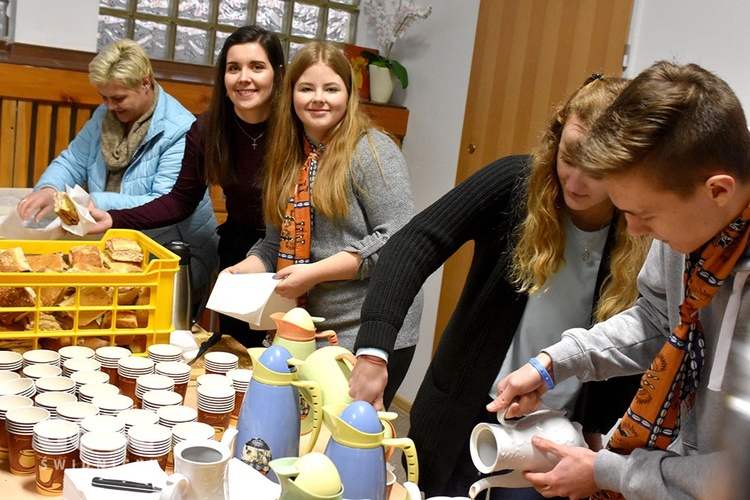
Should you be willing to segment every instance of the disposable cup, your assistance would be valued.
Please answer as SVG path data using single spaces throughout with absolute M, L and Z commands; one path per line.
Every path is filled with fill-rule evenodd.
M 118 362 L 120 358 L 131 356 L 131 352 L 129 349 L 117 346 L 104 346 L 95 350 L 95 359 L 99 361 L 102 366 L 101 370 L 110 376 L 110 383 L 117 385 L 118 383 L 118 376 L 117 372 L 118 368 Z
M 197 420 L 198 413 L 196 409 L 188 406 L 179 405 L 177 406 L 165 406 L 158 409 L 156 413 L 159 419 L 159 424 L 169 428 L 172 428 L 179 423 L 192 422 L 196 422 Z
M 132 426 L 146 424 L 158 424 L 159 418 L 156 412 L 142 409 L 137 409 L 133 408 L 133 409 L 123 411 L 116 416 L 123 421 L 125 425 L 126 433 Z
M 5 416 L 7 411 L 13 408 L 33 406 L 33 400 L 29 397 L 13 395 L 7 395 L 3 396 L 0 396 L 0 460 L 8 460 L 8 436 L 5 424 Z
M 100 371 L 78 371 L 71 373 L 70 378 L 76 383 L 76 393 L 79 393 L 82 386 L 88 384 L 109 384 L 110 376 L 106 372 Z
M 156 460 L 162 469 L 166 468 L 168 455 L 171 449 L 172 441 L 172 430 L 157 424 L 142 424 L 132 426 L 128 431 L 128 461 Z
M 35 453 L 32 447 L 33 435 L 33 428 L 35 424 L 50 418 L 50 412 L 43 408 L 31 406 L 27 407 L 19 407 L 11 409 L 6 412 L 6 428 L 8 436 L 8 461 L 11 474 L 23 476 L 35 474 Z
M 196 382 L 198 387 L 205 385 L 217 385 L 229 387 L 233 387 L 233 382 L 231 378 L 230 378 L 224 374 L 218 374 L 213 373 L 209 374 L 204 374 L 197 377 Z
M 5 395 L 17 395 L 29 397 L 33 397 L 36 393 L 36 389 L 34 380 L 27 378 L 20 378 L 4 381 L 6 382 L 0 382 L 0 396 Z
M 15 371 L 7 370 L 0 370 L 0 383 L 8 380 L 12 380 L 20 378 L 20 374 Z
M 85 418 L 79 423 L 82 434 L 93 432 L 105 431 L 108 432 L 118 432 L 124 435 L 125 433 L 125 421 L 119 418 L 119 416 L 103 415 L 94 415 Z
M 43 377 L 34 381 L 36 391 L 40 393 L 45 392 L 67 392 L 73 394 L 76 392 L 76 384 L 71 378 L 59 376 L 54 376 L 50 377 Z
M 191 367 L 185 363 L 179 362 L 160 362 L 155 365 L 155 373 L 161 375 L 167 376 L 173 379 L 175 383 L 173 390 L 181 394 L 185 398 L 187 393 L 187 389 L 191 374 Z
M 207 374 L 223 374 L 238 367 L 238 356 L 231 353 L 219 351 L 213 351 L 205 354 L 204 357 L 204 365 Z
M 58 418 L 64 420 L 78 424 L 86 417 L 97 415 L 99 414 L 99 408 L 91 403 L 81 402 L 71 402 L 60 404 L 57 408 L 57 412 Z
M 30 350 L 22 354 L 23 362 L 23 367 L 33 364 L 51 364 L 59 367 L 61 363 L 60 354 L 56 351 L 44 349 L 36 349 Z
M 123 411 L 133 408 L 133 399 L 127 396 L 120 394 L 113 394 L 109 395 L 99 395 L 94 397 L 91 401 L 91 403 L 99 408 L 100 414 L 107 415 L 116 415 Z
M 149 391 L 144 394 L 142 402 L 142 408 L 147 410 L 156 411 L 162 407 L 181 405 L 183 403 L 183 399 L 181 395 L 173 391 L 159 390 L 152 391 Z
M 125 435 L 118 432 L 108 431 L 92 431 L 81 436 L 80 449 L 81 460 L 85 467 L 94 468 L 104 468 L 115 467 L 123 464 L 126 460 L 128 439 Z
M 36 486 L 37 492 L 46 496 L 57 496 L 62 494 L 64 471 L 68 468 L 75 468 L 81 466 L 78 453 L 79 441 L 79 430 L 78 425 L 71 422 L 56 420 L 46 420 L 38 423 L 34 426 L 32 444 L 35 456 L 35 464 Z
M 34 398 L 35 405 L 47 409 L 53 418 L 57 418 L 57 407 L 62 404 L 78 401 L 75 395 L 65 392 L 47 392 L 37 394 Z
M 83 359 L 93 359 L 95 355 L 95 351 L 89 347 L 83 346 L 72 345 L 70 346 L 64 346 L 57 350 L 63 363 L 67 360 L 76 358 Z
M 178 346 L 170 344 L 153 344 L 147 348 L 148 357 L 157 362 L 179 362 L 182 358 L 182 349 Z
M 101 362 L 98 361 L 92 358 L 71 358 L 64 361 L 62 365 L 62 372 L 63 376 L 70 377 L 74 372 L 83 371 L 101 371 Z
M 31 364 L 33 365 L 28 365 L 22 369 L 22 375 L 27 378 L 34 380 L 37 380 L 44 377 L 53 377 L 60 376 L 62 372 L 61 368 L 55 365 L 39 364 Z
M 96 396 L 115 395 L 119 394 L 119 388 L 113 384 L 105 383 L 89 383 L 79 387 L 79 401 L 91 403 Z
M 14 371 L 18 371 L 22 369 L 23 365 L 23 358 L 21 354 L 11 351 L 0 351 L 0 369 L 5 370 Z

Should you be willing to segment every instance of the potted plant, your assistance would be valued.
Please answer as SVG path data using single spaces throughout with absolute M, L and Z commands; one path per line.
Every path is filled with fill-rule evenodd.
M 383 56 L 371 51 L 362 51 L 362 55 L 369 60 L 370 84 L 370 98 L 376 102 L 388 102 L 393 91 L 394 79 L 398 79 L 404 89 L 409 85 L 407 69 L 397 61 L 391 58 L 391 52 L 397 40 L 403 36 L 407 28 L 417 21 L 429 17 L 432 11 L 432 6 L 423 9 L 411 0 L 364 0 L 363 5 L 364 11 L 374 20 L 378 37 L 378 44 L 383 52 Z

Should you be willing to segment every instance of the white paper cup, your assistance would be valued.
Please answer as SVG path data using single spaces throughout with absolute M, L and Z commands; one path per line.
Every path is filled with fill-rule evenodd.
M 119 388 L 113 384 L 105 383 L 91 383 L 80 386 L 79 391 L 79 401 L 91 403 L 95 397 L 100 396 L 116 395 L 119 394 Z M 82 371 L 77 373 L 83 373 Z
M 93 359 L 95 355 L 95 351 L 89 347 L 83 346 L 72 345 L 70 346 L 64 346 L 57 350 L 63 363 L 67 360 L 76 358 L 81 359 Z
M 156 412 L 142 409 L 137 409 L 133 408 L 133 409 L 126 410 L 118 414 L 117 417 L 124 422 L 126 431 L 131 427 L 136 425 L 151 424 L 158 424 L 159 418 Z
M 233 387 L 233 380 L 224 374 L 205 374 L 197 377 L 196 382 L 198 387 L 206 385 L 216 385 L 228 387 Z
M 36 380 L 34 382 L 37 392 L 68 392 L 75 395 L 76 385 L 74 381 L 68 377 L 56 376 L 50 377 L 43 377 Z
M 212 373 L 223 374 L 230 370 L 237 369 L 238 365 L 238 356 L 231 353 L 219 351 L 214 351 L 204 354 L 204 364 L 206 373 Z
M 58 405 L 57 410 L 58 418 L 64 420 L 78 424 L 85 418 L 91 416 L 99 415 L 99 408 L 91 403 L 79 402 L 70 402 Z
M 182 405 L 183 399 L 181 395 L 173 391 L 159 390 L 155 391 L 149 391 L 144 394 L 141 407 L 146 410 L 157 411 L 162 407 Z
M 166 406 L 162 407 L 157 410 L 157 415 L 159 419 L 159 424 L 169 428 L 172 428 L 179 423 L 196 422 L 197 420 L 198 413 L 196 409 L 188 406 L 179 405 L 177 406 Z
M 182 358 L 182 349 L 178 346 L 170 344 L 153 344 L 147 348 L 148 357 L 157 362 L 179 362 Z
M 128 410 L 133 408 L 133 399 L 127 396 L 120 394 L 114 394 L 112 395 L 100 395 L 96 396 L 92 399 L 91 403 L 99 408 L 100 414 L 107 415 L 116 415 L 123 411 Z
M 0 369 L 5 370 L 13 371 L 17 371 L 21 369 L 23 365 L 23 358 L 21 354 L 11 351 L 0 351 Z
M 123 434 L 117 432 L 107 431 L 92 431 L 81 436 L 80 445 L 80 457 L 85 466 L 92 468 L 106 468 L 115 467 L 123 464 L 126 459 L 128 438 Z
M 57 407 L 60 405 L 65 403 L 76 402 L 77 400 L 75 395 L 65 392 L 48 392 L 37 394 L 34 398 L 35 405 L 47 409 L 51 414 L 53 418 L 57 418 Z
M 19 374 L 17 372 L 8 370 L 3 370 L 1 371 L 0 372 L 0 383 L 4 382 L 8 380 L 12 380 L 16 379 L 21 378 Z
M 54 377 L 61 376 L 62 372 L 61 368 L 55 365 L 41 364 L 31 364 L 33 365 L 28 365 L 22 369 L 22 375 L 27 378 L 34 380 L 46 377 Z
M 71 358 L 63 361 L 62 368 L 63 375 L 69 377 L 74 373 L 80 371 L 100 371 L 102 366 L 100 362 L 92 358 Z
M 125 421 L 119 418 L 119 416 L 103 415 L 94 415 L 84 418 L 79 425 L 83 434 L 91 432 L 117 432 L 124 435 L 125 433 Z
M 215 430 L 211 425 L 199 422 L 187 422 L 175 424 L 172 428 L 173 436 L 173 444 L 175 445 L 182 441 L 189 440 L 206 440 L 213 439 L 215 434 Z
M 118 368 L 118 360 L 125 357 L 129 357 L 131 355 L 131 351 L 127 348 L 116 346 L 104 346 L 95 350 L 95 359 L 101 362 L 103 367 L 112 368 Z
M 59 367 L 61 363 L 60 354 L 55 351 L 44 349 L 37 349 L 33 350 L 29 350 L 22 354 L 23 362 L 23 367 L 33 364 L 51 364 Z
M 36 393 L 36 389 L 34 380 L 26 378 L 19 378 L 17 379 L 9 380 L 4 382 L 0 382 L 0 396 L 7 395 L 17 395 L 29 397 L 33 397 Z
M 167 391 L 172 391 L 175 384 L 173 379 L 167 376 L 155 374 L 140 375 L 136 380 L 136 391 L 135 393 L 137 397 L 142 398 L 144 393 L 150 391 L 162 390 Z

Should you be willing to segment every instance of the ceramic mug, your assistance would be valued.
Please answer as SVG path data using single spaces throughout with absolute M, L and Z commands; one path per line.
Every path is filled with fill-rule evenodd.
M 171 500 L 181 498 L 187 500 L 211 499 L 218 500 L 225 500 L 229 498 L 227 476 L 227 466 L 232 454 L 230 448 L 224 444 L 211 440 L 189 440 L 178 443 L 174 450 L 174 473 L 167 480 L 166 484 L 161 493 L 160 500 Z
M 470 439 L 470 451 L 473 463 L 479 471 L 486 474 L 503 470 L 513 470 L 508 474 L 496 476 L 497 480 L 493 485 L 511 488 L 518 488 L 532 486 L 522 477 L 522 471 L 546 472 L 554 468 L 558 460 L 554 455 L 542 452 L 530 443 L 533 436 L 540 436 L 563 445 L 574 446 L 585 446 L 580 424 L 570 422 L 564 416 L 564 412 L 545 407 L 538 410 L 515 421 L 505 421 L 504 414 L 498 414 L 498 424 L 479 423 L 473 430 Z

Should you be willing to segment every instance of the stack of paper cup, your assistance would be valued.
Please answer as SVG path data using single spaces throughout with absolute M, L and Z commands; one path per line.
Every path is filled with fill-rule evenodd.
M 78 450 L 79 444 L 79 428 L 77 424 L 62 420 L 53 419 L 39 422 L 33 426 L 33 435 L 32 446 L 35 453 L 36 471 L 36 488 L 39 493 L 45 495 L 61 495 L 65 469 L 80 467 Z
M 23 358 L 21 354 L 11 351 L 0 351 L 0 370 L 5 370 L 17 372 L 21 370 L 23 366 Z
M 135 393 L 135 408 L 141 407 L 141 403 L 143 398 L 144 393 L 154 390 L 172 391 L 174 387 L 174 380 L 167 376 L 155 374 L 151 373 L 151 374 L 142 375 L 136 378 Z
M 61 347 L 58 351 L 63 365 L 65 361 L 71 359 L 93 359 L 95 356 L 95 351 L 89 347 L 83 346 L 72 345 Z
M 82 386 L 88 384 L 109 384 L 109 375 L 102 371 L 76 371 L 71 374 L 70 377 L 76 383 L 76 393 L 79 393 Z
M 181 395 L 173 391 L 161 390 L 152 390 L 145 393 L 142 400 L 142 408 L 148 410 L 156 412 L 162 407 L 175 406 L 181 405 L 183 403 L 183 399 Z
M 62 376 L 70 377 L 74 372 L 83 371 L 100 371 L 102 366 L 100 362 L 92 358 L 71 358 L 62 362 Z
M 215 431 L 211 425 L 199 422 L 186 422 L 182 423 L 178 423 L 172 427 L 173 439 L 173 447 L 183 441 L 190 440 L 210 440 L 214 438 Z
M 4 370 L 0 370 L 0 383 L 8 380 L 12 380 L 17 379 L 22 377 L 18 373 L 14 371 Z
M 36 389 L 34 380 L 27 378 L 20 378 L 16 379 L 8 380 L 4 382 L 0 382 L 0 396 L 7 395 L 17 395 L 32 398 L 36 393 Z
M 169 428 L 172 428 L 179 423 L 196 422 L 197 420 L 198 413 L 196 409 L 188 406 L 180 405 L 174 406 L 165 406 L 158 409 L 156 413 L 159 419 L 159 424 Z
M 235 397 L 235 391 L 233 387 L 216 384 L 202 384 L 197 389 L 197 399 L 198 421 L 212 425 L 216 431 L 215 436 L 216 441 L 220 441 L 224 432 L 229 426 L 231 418 L 231 414 L 234 407 Z
M 5 416 L 7 411 L 14 408 L 23 407 L 29 407 L 34 405 L 33 400 L 28 397 L 13 395 L 8 395 L 4 396 L 0 396 L 0 460 L 8 460 L 8 437 L 5 425 Z
M 205 353 L 204 360 L 205 372 L 208 374 L 223 374 L 238 367 L 238 356 L 231 353 L 219 351 Z
M 176 345 L 168 344 L 153 344 L 148 347 L 148 357 L 156 363 L 165 362 L 180 362 L 182 359 L 182 349 Z
M 157 460 L 163 471 L 166 468 L 167 458 L 172 446 L 172 432 L 169 428 L 156 424 L 141 424 L 132 426 L 128 431 L 128 461 L 131 462 L 149 460 Z
M 76 384 L 70 377 L 54 376 L 50 377 L 43 377 L 34 381 L 37 393 L 50 392 L 67 392 L 73 394 L 76 392 Z
M 91 403 L 79 402 L 71 402 L 58 405 L 57 410 L 58 419 L 64 420 L 78 424 L 87 417 L 94 416 L 99 414 L 99 408 Z
M 38 394 L 33 398 L 36 406 L 47 409 L 50 413 L 52 418 L 57 418 L 57 407 L 60 405 L 65 403 L 76 402 L 77 400 L 75 395 L 65 392 L 47 392 Z
M 113 384 L 105 383 L 87 383 L 79 387 L 79 400 L 83 402 L 91 403 L 96 396 L 115 395 L 119 394 L 119 388 Z M 76 372 L 80 374 L 84 372 Z
M 6 412 L 5 417 L 6 428 L 8 436 L 8 459 L 10 471 L 15 475 L 33 475 L 35 471 L 35 455 L 32 445 L 34 424 L 50 419 L 50 413 L 46 409 L 33 406 L 12 408 Z
M 136 381 L 139 376 L 154 373 L 154 364 L 153 360 L 143 357 L 131 356 L 126 358 L 122 358 L 118 360 L 118 384 L 122 393 L 136 400 Z
M 80 458 L 84 467 L 101 469 L 104 468 L 116 467 L 125 463 L 127 452 L 128 438 L 122 433 L 110 431 L 91 431 L 82 435 L 80 441 Z
M 37 364 L 33 365 L 28 365 L 22 369 L 22 375 L 33 380 L 37 380 L 44 377 L 53 377 L 60 376 L 62 372 L 61 368 L 54 365 Z
M 91 401 L 92 404 L 98 407 L 101 415 L 117 415 L 123 411 L 128 410 L 133 408 L 133 399 L 127 396 L 120 394 L 114 394 L 110 395 L 99 395 L 94 397 Z
M 118 383 L 117 372 L 119 359 L 130 356 L 131 352 L 129 349 L 117 346 L 104 346 L 95 350 L 95 359 L 101 363 L 101 371 L 108 373 L 110 377 L 110 383 L 117 385 Z
M 158 415 L 153 411 L 141 409 L 131 409 L 122 412 L 117 415 L 117 418 L 123 421 L 125 425 L 125 430 L 126 434 L 130 428 L 137 425 L 150 424 L 158 424 L 159 419 Z
M 224 374 L 205 374 L 197 377 L 196 381 L 197 387 L 204 385 L 218 385 L 228 387 L 233 387 L 233 382 L 231 378 Z
M 231 379 L 235 390 L 235 404 L 231 416 L 233 420 L 237 420 L 245 394 L 249 386 L 250 381 L 252 377 L 252 370 L 246 369 L 235 369 L 227 372 L 225 375 Z
M 104 415 L 94 415 L 84 418 L 80 423 L 81 433 L 84 434 L 90 432 L 98 432 L 102 431 L 109 432 L 117 432 L 124 435 L 126 431 L 125 426 L 125 421 L 118 416 Z
M 180 394 L 185 398 L 188 384 L 190 379 L 191 370 L 190 366 L 185 363 L 179 362 L 160 362 L 155 365 L 155 373 L 161 375 L 170 377 L 174 382 L 174 391 Z
M 34 364 L 51 364 L 59 367 L 61 364 L 60 354 L 55 351 L 43 349 L 36 349 L 30 350 L 22 354 L 22 365 L 25 367 Z

